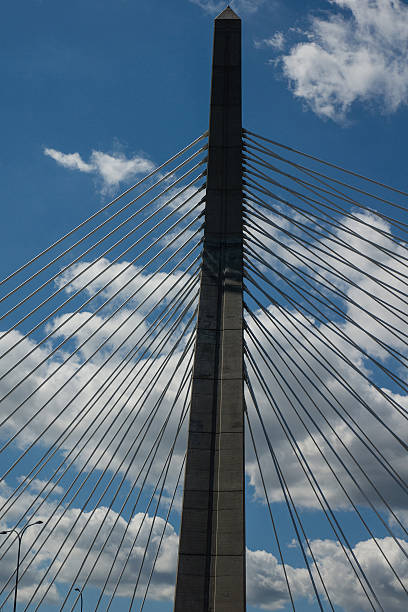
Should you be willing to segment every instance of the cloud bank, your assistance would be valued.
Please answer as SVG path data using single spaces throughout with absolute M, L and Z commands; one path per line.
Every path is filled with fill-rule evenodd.
M 122 515 L 99 504 L 95 505 L 93 514 L 78 507 L 79 500 L 69 507 L 64 502 L 41 537 L 36 540 L 28 559 L 39 549 L 38 556 L 22 581 L 22 598 L 28 600 L 64 538 L 68 538 L 64 549 L 68 551 L 80 529 L 84 529 L 66 564 L 62 567 L 62 555 L 40 589 L 50 588 L 46 600 L 51 603 L 60 602 L 86 553 L 92 539 L 103 522 L 103 533 L 112 526 L 113 532 L 90 578 L 90 584 L 100 589 L 103 585 L 126 527 L 125 541 L 120 545 L 116 567 L 106 587 L 107 593 L 112 593 L 117 579 L 139 529 L 142 515 L 138 509 L 129 519 L 129 527 Z M 49 330 L 62 323 L 58 339 L 74 334 L 72 342 L 77 346 L 88 339 L 79 353 L 77 361 L 64 367 L 53 384 L 47 384 L 38 398 L 34 396 L 24 412 L 11 421 L 9 433 L 14 433 L 24 422 L 50 395 L 54 388 L 68 378 L 76 369 L 124 320 L 124 314 L 115 317 L 94 337 L 90 337 L 96 323 L 82 310 L 76 319 L 54 318 Z M 337 540 L 312 540 L 311 545 L 334 603 L 351 612 L 370 610 L 369 605 Z M 288 595 L 280 561 L 269 551 L 248 551 L 248 603 L 265 610 L 281 610 L 288 604 Z M 401 610 L 405 596 L 372 539 L 361 540 L 353 545 L 354 552 L 387 612 Z M 113 450 L 109 439 L 104 443 L 103 434 L 123 421 L 133 408 L 132 402 L 120 416 L 118 406 L 111 408 L 111 414 L 103 430 L 93 437 L 91 447 L 82 453 L 72 471 L 79 470 L 85 460 L 91 459 L 86 471 L 107 468 L 110 473 L 124 460 L 120 473 L 130 466 L 126 454 L 138 433 L 140 421 L 136 421 L 124 446 Z M 289 485 L 299 507 L 316 510 L 318 504 L 300 470 L 297 460 L 284 439 L 266 402 L 262 407 L 266 424 Z M 299 421 L 291 415 L 291 409 L 284 396 L 276 392 L 279 404 L 291 422 L 292 429 L 327 498 L 334 508 L 349 508 L 347 501 Z M 403 477 L 407 475 L 406 457 L 384 433 L 327 373 L 319 370 L 320 378 L 333 389 L 339 400 L 365 427 L 366 433 L 394 463 Z M 147 516 L 130 563 L 124 573 L 118 596 L 130 597 L 144 552 L 148 531 L 152 528 L 152 547 L 148 552 L 137 595 L 143 596 L 164 523 L 162 517 L 153 525 L 151 516 Z M 172 599 L 175 578 L 178 536 L 175 528 L 170 525 L 166 531 L 149 597 L 153 599 L 167 601 Z M 331 423 L 363 468 L 369 473 L 395 509 L 406 509 L 396 489 L 340 419 L 331 416 Z M 36 518 L 45 519 L 52 514 L 62 494 L 61 484 L 46 498 L 47 481 L 34 480 L 20 501 L 7 512 L 6 524 L 12 526 L 21 518 L 22 510 L 32 503 Z M 327 351 L 326 358 L 396 431 L 402 431 L 403 423 L 374 391 Z M 142 298 L 150 295 L 146 281 L 159 287 L 161 296 L 177 281 L 177 274 L 166 280 L 164 276 L 132 279 L 137 269 L 128 269 L 119 283 L 113 283 L 102 297 L 107 299 L 121 289 L 121 298 L 131 296 L 139 287 Z M 80 282 L 74 280 L 75 273 L 83 269 L 87 262 L 78 263 L 60 282 L 71 280 L 70 291 L 98 276 L 86 289 L 88 296 L 105 285 L 108 275 L 112 277 L 126 265 L 122 262 L 106 273 L 107 259 L 93 265 Z M 71 418 L 101 385 L 114 368 L 115 360 L 75 402 L 69 418 L 65 414 L 43 437 L 42 443 L 47 446 L 69 427 Z M 148 299 L 140 314 L 136 313 L 105 347 L 106 355 L 132 331 L 137 337 L 148 330 L 144 317 L 151 305 Z M 312 599 L 313 595 L 307 570 L 292 563 L 287 568 L 295 600 Z M 95 357 L 51 405 L 53 414 L 72 397 L 92 375 L 100 361 Z M 27 340 L 8 356 L 8 365 L 27 354 L 20 366 L 19 377 L 29 372 L 42 357 L 42 349 L 27 357 L 35 342 Z M 402 580 L 408 577 L 407 559 L 390 537 L 377 539 Z M 280 503 L 282 499 L 265 445 L 260 441 L 258 449 L 272 503 Z M 59 359 L 43 366 L 34 376 L 29 377 L 17 397 L 12 396 L 3 410 L 12 410 L 16 402 L 32 390 L 55 366 Z M 66 455 L 80 444 L 79 434 L 87 429 L 102 409 L 103 402 L 98 400 L 85 421 L 64 443 L 62 451 Z M 41 413 L 21 440 L 21 446 L 30 442 L 49 425 L 50 411 Z M 257 499 L 264 498 L 254 457 L 248 452 L 247 471 Z M 370 272 L 373 264 L 356 254 L 356 283 L 373 290 L 372 281 L 362 275 L 363 268 Z M 159 414 L 140 451 L 140 458 L 147 455 L 158 432 L 157 428 L 165 417 L 164 411 Z M 256 314 L 289 354 L 298 359 L 290 346 L 261 313 Z M 78 582 L 86 576 L 103 545 L 103 538 L 99 536 Z M 168 448 L 168 442 L 158 453 L 158 465 L 149 476 L 148 484 L 153 487 Z M 15 559 L 11 550 L 5 558 L 0 575 L 5 581 L 10 577 Z M 180 466 L 185 447 L 186 432 L 182 431 L 175 455 L 175 466 Z M 316 414 L 319 423 L 345 461 L 349 463 L 342 447 Z M 164 381 L 160 380 L 141 417 L 148 413 L 163 389 Z M 348 489 L 352 488 L 344 469 L 333 460 L 337 474 Z M 369 339 L 362 333 L 359 342 L 381 359 L 380 349 L 368 345 Z M 168 390 L 169 400 L 175 397 L 181 381 L 179 373 Z M 349 351 L 348 356 L 366 372 L 368 368 L 359 354 Z M 390 342 L 384 331 L 373 321 L 370 330 Z M 295 326 L 289 327 L 282 316 L 275 310 L 273 314 L 295 335 L 299 332 Z M 327 452 L 326 443 L 311 423 L 311 432 Z M 165 495 L 170 496 L 177 472 L 171 473 Z M 168 440 L 172 440 L 177 424 L 176 418 L 169 423 Z M 386 313 L 370 301 L 366 307 L 385 317 Z M 276 386 L 270 374 L 261 364 L 262 371 L 270 386 Z M 173 371 L 178 357 L 176 353 L 165 372 Z M 3 483 L 3 503 L 12 493 Z M 90 453 L 102 441 L 101 452 L 91 458 Z M 295 393 L 302 393 L 295 380 L 290 384 Z M 59 518 L 58 536 L 50 530 Z M 399 250 L 384 237 L 382 245 Z M 129 481 L 135 478 L 136 464 L 129 472 Z M 355 221 L 343 221 L 351 228 L 358 229 Z M 354 494 L 355 502 L 365 504 L 361 495 Z M 48 533 L 50 537 L 45 548 L 39 548 Z M 53 575 L 61 567 L 57 583 L 52 582 Z M 16 383 L 11 376 L 1 385 Z M 144 384 L 138 385 L 136 396 L 142 393 Z M 79 322 L 85 322 L 85 326 L 75 333 Z M 347 312 L 357 318 L 350 304 Z M 16 340 L 20 332 L 16 332 L 8 341 Z M 330 335 L 330 329 L 322 325 L 321 329 Z M 257 396 L 262 399 L 262 390 L 256 389 Z M 311 387 L 307 387 L 309 392 L 319 399 Z M 364 296 L 360 294 L 354 297 L 360 302 Z M 381 222 L 384 229 L 390 229 L 385 222 Z M 101 314 L 97 324 L 104 322 Z M 402 350 L 395 338 L 394 345 Z M 406 404 L 406 396 L 399 400 Z M 375 238 L 367 231 L 366 237 Z M 384 271 L 383 279 L 389 279 Z M 153 366 L 152 375 L 158 366 Z
M 311 17 L 311 27 L 303 33 L 307 40 L 292 47 L 288 54 L 282 55 L 283 70 L 291 85 L 293 94 L 304 101 L 318 116 L 340 122 L 344 120 L 354 103 L 375 104 L 385 113 L 393 113 L 408 101 L 408 66 L 406 60 L 408 49 L 408 6 L 399 0 L 329 0 L 334 11 L 322 17 Z
M 56 531 L 52 529 L 62 517 L 63 509 L 57 510 L 52 520 L 40 528 L 28 530 L 23 542 L 22 555 L 23 561 L 19 595 L 21 603 L 28 604 L 42 575 L 55 557 L 55 563 L 34 598 L 37 603 L 48 589 L 44 602 L 59 609 L 67 593 L 68 586 L 77 583 L 83 584 L 94 565 L 86 588 L 95 587 L 100 593 L 103 588 L 108 599 L 115 591 L 117 599 L 133 597 L 135 578 L 140 574 L 135 597 L 141 598 L 145 595 L 153 565 L 155 569 L 148 591 L 148 599 L 165 602 L 173 600 L 177 563 L 178 535 L 173 525 L 160 516 L 154 518 L 151 513 L 137 512 L 127 521 L 115 511 L 99 505 L 93 512 L 83 512 L 77 507 L 68 508 Z M 337 541 L 328 539 L 314 539 L 310 544 L 329 591 L 332 604 L 350 612 L 368 612 L 371 608 Z M 281 564 L 272 552 L 247 549 L 247 594 L 248 604 L 263 610 L 282 610 L 289 604 L 289 597 Z M 404 608 L 406 596 L 384 560 L 379 558 L 373 540 L 361 540 L 354 545 L 353 551 L 371 584 L 375 586 L 379 600 L 386 612 L 398 612 Z M 286 569 L 293 596 L 296 601 L 306 600 L 313 604 L 314 596 L 307 570 L 286 563 Z M 403 553 L 390 538 L 381 538 L 380 542 L 401 578 L 408 580 L 408 562 Z M 0 588 L 7 583 L 15 568 L 15 551 L 12 535 L 3 542 L 4 547 L 11 545 L 0 566 Z M 46 522 L 55 507 L 56 499 L 55 495 L 36 517 Z M 0 485 L 0 502 L 4 501 L 10 492 L 5 482 Z M 35 492 L 36 484 L 34 480 L 31 490 L 26 493 L 22 503 L 29 504 Z M 323 602 L 325 601 L 315 567 L 310 560 L 313 573 Z M 78 594 L 71 592 L 63 609 L 69 609 Z M 78 577 L 77 573 L 95 537 L 90 554 Z M 11 579 L 6 592 L 12 592 L 14 583 Z M 11 522 L 17 518 L 17 513 L 9 516 Z M 72 547 L 71 552 L 64 563 L 65 556 Z M 65 540 L 64 550 L 58 549 Z M 106 535 L 109 531 L 109 539 L 105 545 Z M 124 571 L 117 586 L 119 577 L 124 567 Z M 97 534 L 103 522 L 103 530 Z M 160 550 L 155 561 L 159 545 Z
M 393 432 L 406 432 L 406 421 L 384 397 L 382 391 L 406 410 L 408 406 L 408 397 L 396 389 L 389 389 L 390 380 L 376 390 L 363 376 L 376 380 L 370 362 L 361 352 L 334 334 L 331 322 L 318 322 L 311 317 L 303 319 L 299 313 L 270 304 L 267 313 L 255 312 L 257 318 L 268 332 L 275 345 L 269 344 L 251 319 L 247 320 L 248 326 L 270 354 L 276 365 L 276 371 L 269 370 L 251 338 L 247 340 L 249 354 L 253 354 L 279 408 L 284 415 L 301 449 L 329 502 L 335 508 L 350 508 L 349 503 L 335 478 L 338 477 L 356 504 L 367 504 L 366 498 L 373 499 L 372 490 L 361 471 L 370 476 L 395 511 L 403 510 L 408 502 L 380 465 L 374 463 L 368 449 L 340 417 L 344 407 L 355 422 L 362 424 L 366 436 L 381 449 L 400 475 L 408 479 L 405 448 L 397 445 L 392 437 L 333 374 L 340 374 Z M 354 266 L 352 274 L 346 265 L 338 264 L 337 271 L 352 278 L 354 287 L 326 273 L 326 277 L 354 301 L 342 306 L 349 319 L 337 326 L 363 350 L 392 369 L 383 346 L 373 341 L 373 336 L 407 356 L 407 343 L 389 330 L 393 325 L 403 334 L 408 333 L 407 320 L 401 321 L 376 302 L 374 297 L 382 299 L 385 304 L 398 308 L 399 300 L 377 282 L 381 281 L 399 290 L 405 286 L 373 263 L 377 246 L 387 248 L 395 255 L 404 253 L 404 249 L 395 245 L 387 237 L 379 238 L 373 227 L 363 230 L 356 220 L 341 220 L 344 227 L 354 232 L 353 238 L 342 229 L 336 231 L 335 236 L 356 250 L 353 254 L 347 247 L 337 247 L 336 254 Z M 250 375 L 274 449 L 297 502 L 301 507 L 320 508 L 317 499 L 299 467 L 299 462 L 275 416 L 255 375 Z M 273 468 L 266 442 L 258 442 L 258 450 L 272 501 L 283 501 L 283 496 Z M 247 472 L 260 500 L 264 495 L 256 461 L 248 447 Z M 402 276 L 406 271 L 406 265 L 383 253 L 381 263 Z M 269 248 L 301 270 L 299 260 L 288 254 L 285 247 L 276 247 L 271 237 Z M 383 221 L 375 220 L 368 214 L 355 214 L 356 218 L 370 223 L 374 226 L 389 232 L 391 228 Z M 320 334 L 351 360 L 352 367 L 319 340 Z M 356 491 L 345 468 L 355 475 L 361 486 L 360 492 Z M 319 246 L 325 249 L 330 245 L 326 238 L 319 240 Z M 299 251 L 299 245 L 289 239 L 287 245 Z M 322 458 L 329 457 L 333 472 Z M 369 318 L 360 308 L 378 317 Z M 379 323 L 379 319 L 391 326 L 386 329 Z M 276 258 L 271 256 L 271 264 L 276 267 Z M 370 240 L 373 246 L 368 247 L 365 240 Z M 295 410 L 303 417 L 303 424 Z M 333 449 L 339 458 L 332 456 Z M 359 323 L 358 329 L 351 321 Z
M 152 492 L 176 430 L 183 403 L 177 399 L 184 369 L 175 367 L 186 345 L 184 340 L 171 356 L 176 340 L 173 334 L 154 360 L 152 347 L 142 355 L 140 364 L 129 362 L 108 391 L 103 386 L 130 349 L 149 332 L 152 317 L 146 319 L 157 300 L 169 302 L 181 272 L 151 274 L 138 265 L 122 260 L 113 264 L 107 257 L 93 261 L 82 259 L 62 274 L 55 284 L 67 297 L 83 287 L 87 298 L 98 293 L 97 306 L 110 297 L 114 302 L 93 316 L 91 306 L 82 307 L 71 319 L 73 305 L 48 322 L 47 333 L 57 329 L 54 340 L 32 352 L 39 338 L 25 339 L 0 361 L 0 371 L 20 362 L 0 383 L 4 414 L 14 412 L 4 436 L 16 434 L 38 410 L 37 416 L 13 443 L 15 453 L 42 436 L 37 448 L 47 448 L 66 433 L 57 458 L 72 467 L 60 482 L 58 471 L 53 478 L 57 484 L 51 495 L 46 473 L 41 472 L 14 505 L 9 502 L 4 526 L 15 526 L 27 511 L 44 520 L 57 510 L 49 525 L 44 525 L 36 539 L 26 541 L 33 546 L 28 558 L 38 550 L 38 556 L 22 580 L 22 596 L 27 602 L 66 537 L 63 552 L 46 576 L 42 589 L 50 587 L 47 599 L 60 605 L 70 583 L 83 584 L 98 554 L 102 552 L 89 583 L 101 590 L 117 551 L 118 561 L 105 590 L 111 593 L 140 527 L 143 508 L 132 508 L 133 500 L 120 512 L 119 506 L 108 509 L 109 501 L 96 494 L 82 507 L 81 493 L 73 478 L 84 467 L 83 475 L 107 473 L 125 479 L 124 490 L 140 481 L 139 472 L 152 447 L 171 404 L 177 402 L 151 472 L 146 475 L 147 491 Z M 280 352 L 303 367 L 303 360 L 309 361 L 321 380 L 318 390 L 302 379 L 309 398 L 281 362 L 281 371 L 314 418 L 308 428 L 356 503 L 366 507 L 362 493 L 355 490 L 344 468 L 332 455 L 327 439 L 351 469 L 356 470 L 340 441 L 344 443 L 399 514 L 407 513 L 408 501 L 402 499 L 397 488 L 327 402 L 321 405 L 333 428 L 317 413 L 311 400 L 321 401 L 319 389 L 330 388 L 342 406 L 364 426 L 364 431 L 396 468 L 401 477 L 408 478 L 406 456 L 329 372 L 318 365 L 304 349 L 301 341 L 315 341 L 311 333 L 316 326 L 365 373 L 369 373 L 369 364 L 359 351 L 353 350 L 332 333 L 331 320 L 325 324 L 306 318 L 303 337 L 295 324 L 288 324 L 284 313 L 294 320 L 299 314 L 286 306 L 283 313 L 271 304 L 268 309 L 297 345 L 298 353 L 262 312 L 255 313 L 282 348 Z M 359 303 L 389 323 L 396 324 L 394 317 L 368 295 L 381 296 L 384 302 L 397 306 L 399 301 L 373 279 L 385 281 L 397 288 L 401 285 L 385 270 L 381 271 L 373 264 L 382 246 L 381 262 L 402 275 L 405 268 L 395 257 L 404 253 L 399 246 L 374 231 L 373 225 L 389 233 L 390 225 L 360 212 L 360 220 L 370 222 L 363 231 L 356 216 L 341 219 L 343 229 L 338 228 L 336 236 L 355 249 L 353 255 L 342 247 L 337 251 L 354 264 L 352 276 L 355 286 L 335 282 L 355 303 L 341 303 L 351 320 L 359 320 L 361 313 L 354 304 Z M 334 535 L 332 539 L 312 540 L 311 544 L 334 603 L 352 612 L 370 608 Z M 248 603 L 266 610 L 279 610 L 287 606 L 288 597 L 281 564 L 271 551 L 248 551 Z M 260 360 L 261 371 L 285 415 L 298 442 L 333 509 L 350 510 L 350 506 L 314 443 L 271 375 Z M 259 386 L 255 389 L 274 448 L 294 498 L 300 510 L 313 512 L 319 521 L 324 518 L 299 466 Z M 365 534 L 352 539 L 352 547 L 387 612 L 400 610 L 405 597 L 371 539 Z M 407 425 L 361 377 L 322 345 L 322 354 L 335 372 L 341 373 L 395 432 Z M 169 602 L 173 592 L 178 540 L 176 523 L 167 529 L 149 597 Z M 357 331 L 345 318 L 339 325 L 365 349 L 387 364 L 387 357 L 364 330 L 369 331 L 406 355 L 406 344 L 378 324 L 377 319 L 361 318 L 364 329 Z M 154 525 L 149 512 L 117 594 L 131 597 L 150 528 L 154 545 L 159 542 L 165 511 Z M 287 568 L 296 601 L 314 598 L 306 569 L 295 562 L 293 549 Z M 274 509 L 283 501 L 266 446 L 260 437 L 258 449 Z M 408 575 L 407 562 L 401 550 L 380 531 L 378 541 L 403 581 Z M 183 428 L 175 450 L 174 461 L 164 493 L 166 500 L 170 497 L 185 450 L 186 432 Z M 247 468 L 256 501 L 264 498 L 254 457 L 248 452 Z M 142 425 L 166 388 L 166 397 L 143 441 L 138 438 Z M 76 154 L 60 159 L 70 168 L 90 173 L 89 164 Z M 149 548 L 137 595 L 143 596 L 155 551 Z M 11 576 L 16 561 L 11 548 L 0 572 L 5 581 Z M 23 338 L 21 329 L 0 337 L 2 351 Z M 80 348 L 50 381 L 46 380 L 73 349 Z M 124 386 L 134 364 L 141 373 L 130 387 Z M 389 396 L 407 407 L 408 397 L 398 395 L 394 387 L 388 390 Z M 150 383 L 167 357 L 171 359 L 155 385 Z M 46 361 L 51 348 L 67 338 L 67 344 Z M 295 267 L 303 268 L 295 258 L 275 247 L 275 254 L 285 255 Z M 119 445 L 120 427 L 136 417 Z M 78 580 L 75 574 L 90 548 L 90 555 Z M 104 538 L 96 535 L 100 527 L 106 538 L 107 528 L 113 530 L 103 550 Z M 15 407 L 41 385 L 38 391 L 14 414 Z M 0 493 L 6 501 L 13 493 L 4 483 Z M 328 249 L 326 237 L 316 238 L 316 247 Z M 125 308 L 111 317 L 114 308 L 129 298 Z M 373 492 L 358 472 L 364 492 Z M 75 544 L 66 564 L 62 566 L 65 553 Z M 287 220 L 274 233 L 280 239 Z M 25 383 L 7 395 L 21 377 Z M 266 530 L 270 547 L 274 551 L 272 534 Z M 56 506 L 66 492 L 70 503 L 63 499 L 60 508 Z M 57 582 L 51 581 L 56 571 L 61 568 Z M 248 337 L 249 352 L 257 350 Z M 408 334 L 408 319 L 400 331 Z M 46 546 L 39 548 L 47 535 L 51 535 Z M 113 360 L 98 369 L 110 354 Z M 283 545 L 294 549 L 289 537 Z M 51 420 L 67 405 L 55 423 Z M 140 446 L 132 460 L 131 454 L 140 441 Z M 57 532 L 50 532 L 59 519 Z M 88 405 L 90 411 L 78 419 Z M 260 335 L 248 320 L 253 333 Z M 351 273 L 340 265 L 337 270 Z M 286 239 L 291 248 L 297 244 Z M 345 529 L 351 530 L 346 518 Z

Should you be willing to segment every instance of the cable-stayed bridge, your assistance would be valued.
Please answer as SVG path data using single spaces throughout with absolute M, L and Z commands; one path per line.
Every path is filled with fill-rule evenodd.
M 307 610 L 403 610 L 408 600 L 407 521 L 407 244 L 407 193 L 312 155 L 241 127 L 241 21 L 229 8 L 215 22 L 210 129 L 2 281 L 0 356 L 1 406 L 1 603 L 5 609 L 36 610 L 40 609 L 149 610 L 166 594 L 169 610 L 239 611 L 251 605 L 252 582 L 264 584 L 266 609 Z M 265 550 L 245 554 L 245 498 L 258 500 Z

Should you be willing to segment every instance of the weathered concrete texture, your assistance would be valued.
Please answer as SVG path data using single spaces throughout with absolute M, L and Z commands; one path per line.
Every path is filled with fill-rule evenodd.
M 241 21 L 229 7 L 215 21 L 206 212 L 203 262 L 187 456 L 175 607 L 175 612 L 243 612 L 245 606 L 244 438 L 243 401 L 242 230 L 241 101 Z

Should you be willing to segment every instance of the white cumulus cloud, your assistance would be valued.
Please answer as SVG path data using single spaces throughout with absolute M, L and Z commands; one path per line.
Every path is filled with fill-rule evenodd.
M 329 593 L 333 605 L 340 607 L 348 612 L 368 612 L 372 608 L 338 542 L 333 540 L 313 540 L 310 544 Z M 247 550 L 247 591 L 249 603 L 264 610 L 281 610 L 290 602 L 281 565 L 271 553 L 260 550 L 255 551 Z M 359 541 L 352 549 L 369 582 L 374 588 L 379 601 L 387 612 L 398 612 L 403 609 L 406 603 L 406 594 L 398 583 L 384 558 L 379 556 L 373 540 Z M 295 602 L 301 598 L 316 602 L 307 570 L 286 565 L 287 574 Z M 408 563 L 404 554 L 390 538 L 384 538 L 379 541 L 403 582 L 408 579 Z M 315 565 L 311 563 L 312 572 L 323 603 L 326 601 L 318 577 Z M 401 539 L 400 544 L 407 546 Z
M 59 164 L 66 168 L 79 171 L 88 173 L 94 171 L 94 165 L 84 162 L 79 154 L 80 153 L 66 154 L 51 148 L 44 148 L 44 154 L 52 158 Z
M 132 158 L 126 158 L 124 154 L 119 153 L 111 154 L 105 153 L 101 151 L 93 150 L 88 162 L 84 161 L 78 152 L 66 154 L 52 148 L 44 148 L 44 154 L 55 160 L 60 165 L 69 169 L 93 174 L 102 181 L 102 191 L 105 192 L 115 188 L 121 183 L 131 179 L 138 175 L 143 175 L 153 170 L 154 164 L 148 159 L 140 155 L 133 156 Z
M 136 512 L 127 519 L 113 510 L 101 505 L 87 511 L 65 505 L 58 506 L 55 496 L 35 517 L 44 521 L 43 526 L 28 530 L 23 542 L 20 584 L 20 601 L 27 605 L 32 598 L 37 604 L 44 596 L 44 604 L 60 607 L 71 586 L 87 583 L 85 588 L 95 588 L 109 597 L 113 594 L 125 606 L 134 592 L 136 579 L 140 572 L 136 596 L 143 597 L 148 586 L 150 572 L 154 570 L 148 593 L 148 600 L 169 602 L 173 600 L 177 562 L 178 534 L 171 522 L 166 523 L 162 516 L 153 517 L 151 512 Z M 329 539 L 310 540 L 310 544 L 334 606 L 338 606 L 348 612 L 364 612 L 372 609 L 338 541 Z M 248 604 L 263 610 L 282 610 L 289 604 L 289 598 L 282 565 L 269 550 L 246 550 Z M 358 541 L 353 547 L 353 552 L 386 612 L 398 612 L 404 608 L 406 595 L 384 559 L 378 555 L 374 541 L 370 539 Z M 316 602 L 307 569 L 286 563 L 286 571 L 294 600 L 299 605 L 302 600 Z M 0 575 L 0 588 L 4 590 L 3 598 L 14 589 L 12 576 L 15 566 L 15 543 L 12 535 L 2 540 Z M 408 562 L 403 552 L 390 537 L 378 540 L 403 582 L 408 579 Z M 309 556 L 310 564 L 322 601 L 326 603 L 315 565 Z M 4 503 L 11 491 L 4 480 L 0 486 L 0 504 Z M 73 604 L 76 593 L 72 591 L 63 609 L 67 609 Z M 17 517 L 17 513 L 10 513 L 7 522 L 10 526 Z M 31 500 L 32 494 L 27 492 L 22 501 L 26 506 Z M 406 544 L 403 540 L 398 540 L 403 548 Z
M 343 121 L 354 102 L 377 103 L 383 112 L 392 113 L 408 101 L 408 66 L 406 60 L 408 48 L 408 6 L 400 0 L 329 0 L 335 12 L 319 17 L 312 17 L 310 29 L 304 33 L 308 40 L 296 44 L 282 59 L 284 72 L 290 82 L 295 96 L 301 98 L 319 116 L 338 121 Z
M 272 48 L 278 50 L 282 50 L 285 44 L 285 37 L 283 33 L 278 31 L 270 37 L 261 40 L 257 40 L 254 42 L 255 48 L 259 49 L 267 47 L 268 48 Z

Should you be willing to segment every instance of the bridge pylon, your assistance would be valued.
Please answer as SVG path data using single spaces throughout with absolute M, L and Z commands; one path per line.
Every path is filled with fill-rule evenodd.
M 242 208 L 242 102 L 241 79 L 241 19 L 228 7 L 215 19 L 209 137 L 208 168 L 202 273 L 193 377 L 191 407 L 177 578 L 174 611 L 179 612 L 240 612 L 246 609 L 245 584 L 244 416 L 243 377 L 243 231 Z

